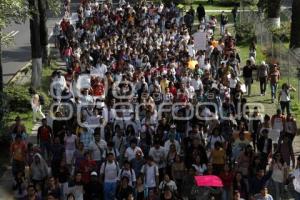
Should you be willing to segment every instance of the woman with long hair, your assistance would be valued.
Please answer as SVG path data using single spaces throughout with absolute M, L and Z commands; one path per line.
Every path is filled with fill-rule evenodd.
M 282 158 L 280 153 L 275 153 L 272 163 L 273 169 L 272 175 L 270 181 L 271 193 L 274 199 L 275 200 L 280 200 L 283 194 L 283 191 L 284 185 L 287 179 L 288 173 L 288 167 L 287 165 Z
M 248 176 L 249 172 L 249 168 L 252 162 L 254 154 L 253 150 L 251 145 L 247 145 L 243 152 L 242 151 L 237 160 L 238 166 L 239 171 L 241 171 L 242 175 L 246 177 Z
M 247 186 L 245 180 L 244 180 L 241 172 L 236 172 L 235 176 L 233 180 L 233 191 L 239 191 L 241 199 L 242 198 L 247 199 L 248 195 L 248 191 Z
M 166 173 L 171 174 L 171 170 L 172 166 L 175 161 L 176 155 L 177 157 L 177 152 L 175 144 L 171 144 L 170 147 L 169 152 L 167 154 L 166 160 L 167 164 L 166 169 Z

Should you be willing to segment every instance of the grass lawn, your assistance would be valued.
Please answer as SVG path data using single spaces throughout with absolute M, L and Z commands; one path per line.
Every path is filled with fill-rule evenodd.
M 20 116 L 26 128 L 28 134 L 30 134 L 33 127 L 34 126 L 33 121 L 32 111 L 31 108 L 26 108 L 28 109 L 24 109 L 24 111 L 13 111 L 7 110 L 7 111 L 4 118 L 4 125 L 5 127 L 1 134 L 5 134 L 6 131 L 7 133 L 7 127 L 9 127 L 14 121 L 17 116 Z M 45 101 L 45 105 L 43 106 L 43 110 L 45 110 L 49 107 L 50 101 L 48 93 L 49 88 L 50 84 L 51 75 L 56 66 L 56 64 L 55 63 L 50 66 L 51 67 L 43 68 L 42 75 L 42 86 L 38 91 L 38 93 L 44 97 Z M 26 91 L 27 91 L 30 86 L 29 84 L 26 84 L 22 85 L 14 86 L 16 85 L 9 85 L 5 87 L 10 87 L 9 89 L 15 90 L 16 93 L 20 93 Z M 28 99 L 29 102 L 31 98 L 29 94 L 30 93 L 25 92 L 25 95 L 21 98 L 25 98 Z M 19 105 L 21 107 L 25 105 Z M 15 97 L 10 97 L 13 98 Z M 9 105 L 9 100 L 8 103 Z

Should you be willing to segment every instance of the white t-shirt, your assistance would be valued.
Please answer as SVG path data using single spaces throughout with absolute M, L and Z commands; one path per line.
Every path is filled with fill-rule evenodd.
M 205 164 L 199 165 L 193 164 L 192 166 L 196 169 L 197 175 L 203 175 L 206 170 L 207 170 L 207 166 Z
M 271 178 L 276 182 L 283 183 L 284 181 L 284 171 L 286 170 L 287 166 L 286 164 L 283 165 L 275 163 L 273 167 L 273 170 Z
M 167 154 L 164 147 L 160 146 L 158 149 L 154 147 L 151 147 L 149 153 L 150 156 L 154 158 L 153 159 L 156 163 L 158 166 L 158 168 L 162 168 L 165 167 L 165 162 L 166 154 Z
M 143 173 L 145 177 L 145 187 L 150 188 L 156 187 L 156 177 L 159 176 L 159 171 L 157 165 L 153 164 L 150 166 L 147 164 L 143 165 L 143 166 L 141 170 L 141 173 Z
M 177 189 L 176 183 L 172 180 L 168 181 L 170 182 L 163 181 L 160 183 L 159 188 L 160 190 L 164 190 L 165 187 L 168 186 L 172 192 L 176 191 Z
M 125 152 L 125 158 L 129 159 L 127 160 L 129 161 L 133 160 L 135 158 L 136 154 L 138 151 L 142 152 L 141 148 L 140 147 L 136 147 L 133 149 L 130 147 L 128 147 Z M 143 154 L 142 155 L 143 157 Z
M 89 149 L 92 153 L 92 159 L 96 161 L 101 161 L 102 159 L 102 154 L 105 150 L 107 148 L 107 144 L 104 140 L 100 140 L 96 145 L 96 141 L 91 142 L 89 146 Z
M 110 163 L 107 161 L 108 162 L 104 162 L 101 167 L 100 172 L 101 175 L 105 175 L 105 177 L 104 182 L 108 182 L 112 183 L 117 182 L 118 178 L 119 166 L 117 163 L 118 162 L 114 162 Z
M 210 136 L 209 136 L 207 140 L 208 142 L 209 144 L 210 142 L 210 148 L 211 150 L 214 149 L 214 146 L 217 141 L 221 142 L 222 143 L 225 141 L 223 137 L 222 136 L 218 136 L 216 137 L 212 135 Z
M 293 178 L 294 176 L 293 182 L 294 188 L 296 192 L 300 193 L 300 168 L 296 169 L 292 174 Z
M 68 150 L 74 150 L 75 152 L 76 146 L 76 142 L 75 142 L 77 138 L 77 137 L 76 135 L 73 135 L 69 136 L 65 136 L 64 140 L 65 142 L 65 149 Z
M 133 183 L 136 182 L 136 175 L 134 170 L 132 169 L 129 170 L 123 169 L 122 168 L 119 174 L 119 180 L 123 179 L 121 178 L 125 176 L 128 177 L 129 181 L 129 186 L 133 186 Z

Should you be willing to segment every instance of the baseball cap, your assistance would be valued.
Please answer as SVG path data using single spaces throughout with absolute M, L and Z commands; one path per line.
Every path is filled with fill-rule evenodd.
M 91 176 L 98 176 L 97 172 L 93 171 L 92 173 L 91 171 Z

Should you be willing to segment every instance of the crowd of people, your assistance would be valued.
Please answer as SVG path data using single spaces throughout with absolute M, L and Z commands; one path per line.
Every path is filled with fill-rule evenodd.
M 41 111 L 38 95 L 34 94 L 32 104 L 35 114 L 35 119 L 40 116 L 42 123 L 37 132 L 37 146 L 26 142 L 26 130 L 19 117 L 11 128 L 12 138 L 11 150 L 14 181 L 13 189 L 16 199 L 25 200 L 53 199 L 58 200 L 120 200 L 213 199 L 231 200 L 248 199 L 262 200 L 281 199 L 286 195 L 287 187 L 291 186 L 296 199 L 300 199 L 300 157 L 295 161 L 292 143 L 297 132 L 296 122 L 290 111 L 290 92 L 295 90 L 291 85 L 283 84 L 281 92 L 276 92 L 280 74 L 279 65 L 269 63 L 255 64 L 255 43 L 250 49 L 250 54 L 245 67 L 241 67 L 241 60 L 235 46 L 235 39 L 225 27 L 228 21 L 227 17 L 222 13 L 220 38 L 216 39 L 216 17 L 211 17 L 209 21 L 205 20 L 205 9 L 200 5 L 196 12 L 191 10 L 183 16 L 174 4 L 167 5 L 138 1 L 132 5 L 122 1 L 116 8 L 106 1 L 102 4 L 87 0 L 82 0 L 72 20 L 65 17 L 55 29 L 56 45 L 66 64 L 66 72 L 61 70 L 53 72 L 50 92 L 53 98 L 53 106 L 47 118 Z M 254 74 L 253 70 L 257 71 L 257 78 L 260 82 L 262 96 L 267 93 L 266 85 L 270 80 L 272 101 L 279 100 L 281 107 L 272 117 L 260 112 L 261 106 L 250 107 L 247 103 L 246 92 L 250 97 Z M 198 31 L 207 33 L 206 49 L 196 49 L 193 33 L 194 27 L 188 24 L 196 15 L 201 22 Z M 223 187 L 200 187 L 195 184 L 195 177 L 208 175 L 218 176 L 222 181 Z M 25 165 L 29 165 L 29 172 L 25 173 Z M 239 80 L 242 74 L 244 81 Z

